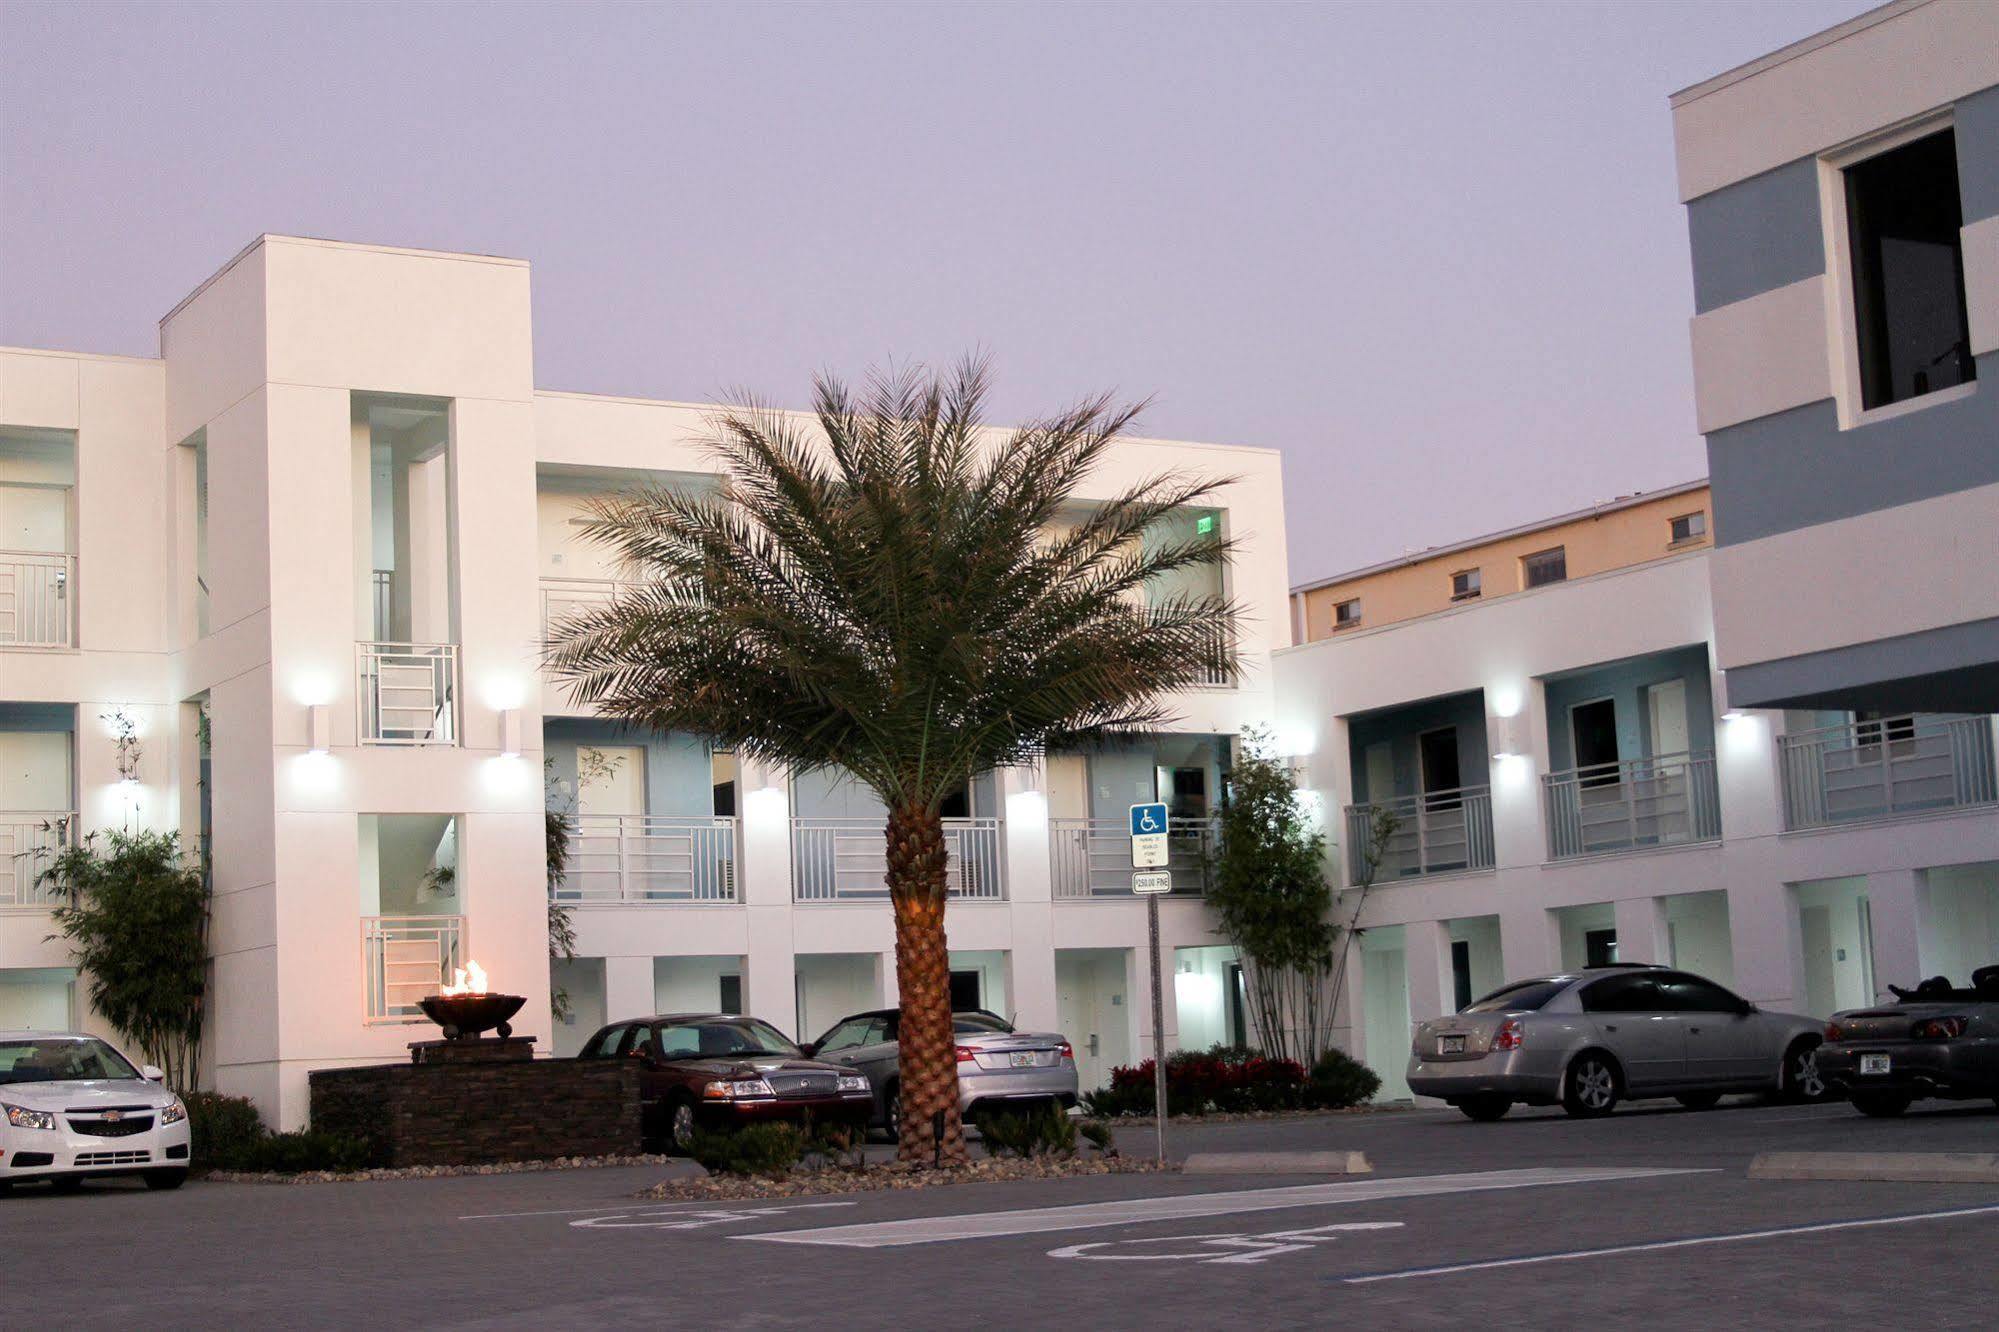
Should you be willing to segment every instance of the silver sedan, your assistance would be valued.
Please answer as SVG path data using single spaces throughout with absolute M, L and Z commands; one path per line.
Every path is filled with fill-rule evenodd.
M 1828 1089 L 1815 1064 L 1823 1026 L 1812 1018 L 1763 1010 L 1701 976 L 1650 965 L 1622 964 L 1515 982 L 1449 1016 L 1417 1024 L 1407 1078 L 1414 1093 L 1442 1099 L 1475 1120 L 1497 1120 L 1516 1103 L 1563 1106 L 1573 1116 L 1605 1116 L 1622 1100 L 1671 1096 L 1690 1109 L 1710 1109 L 1725 1093 L 1766 1092 L 1801 1100 L 1821 1100 Z
M 1052 1103 L 1067 1109 L 1077 1103 L 1078 1075 L 1071 1045 L 1061 1034 L 1020 1032 L 995 1014 L 974 1009 L 953 1014 L 961 1112 L 967 1122 L 981 1110 Z M 897 1029 L 900 1012 L 890 1009 L 854 1015 L 835 1024 L 820 1040 L 803 1047 L 809 1056 L 852 1068 L 868 1077 L 876 1096 L 878 1120 L 893 1137 L 899 1130 L 900 1092 Z

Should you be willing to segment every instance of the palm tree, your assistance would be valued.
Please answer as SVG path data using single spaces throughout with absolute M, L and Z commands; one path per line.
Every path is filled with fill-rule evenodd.
M 570 616 L 552 629 L 547 662 L 576 699 L 638 727 L 698 734 L 747 758 L 795 770 L 842 769 L 874 791 L 886 808 L 886 887 L 893 907 L 900 1002 L 901 1158 L 963 1162 L 946 939 L 947 855 L 939 804 L 979 772 L 1030 762 L 1052 745 L 1074 745 L 1159 725 L 1171 690 L 1236 676 L 1232 603 L 1218 595 L 1145 596 L 1167 574 L 1223 563 L 1232 546 L 1219 532 L 1161 539 L 1154 526 L 1176 509 L 1208 498 L 1225 480 L 1163 473 L 1089 504 L 1078 491 L 1138 410 L 1100 395 L 1044 420 L 1002 433 L 979 425 L 988 382 L 984 362 L 968 360 L 943 378 L 920 370 L 870 374 L 858 394 L 833 377 L 818 377 L 810 417 L 749 403 L 712 414 L 706 440 L 722 467 L 722 485 L 702 494 L 651 486 L 594 502 L 585 530 L 636 575 L 608 604 Z

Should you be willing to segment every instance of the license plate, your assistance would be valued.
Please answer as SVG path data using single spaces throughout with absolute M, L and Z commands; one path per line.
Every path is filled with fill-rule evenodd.
M 1009 1064 L 1013 1067 L 1030 1067 L 1034 1065 L 1035 1059 L 1033 1052 L 1029 1051 L 1021 1051 L 1009 1053 Z
M 1887 1075 L 1891 1069 L 1891 1057 L 1884 1053 L 1864 1053 L 1859 1056 L 1859 1073 L 1863 1075 Z
M 1438 1037 L 1438 1054 L 1460 1054 L 1464 1052 L 1466 1038 L 1462 1035 L 1447 1035 Z

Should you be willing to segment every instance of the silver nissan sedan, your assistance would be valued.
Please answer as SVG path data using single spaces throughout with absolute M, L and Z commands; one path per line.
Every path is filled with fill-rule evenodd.
M 1449 1016 L 1416 1025 L 1408 1071 L 1409 1086 L 1418 1095 L 1440 1098 L 1477 1121 L 1498 1120 L 1515 1104 L 1560 1105 L 1573 1117 L 1608 1115 L 1620 1100 L 1671 1096 L 1689 1109 L 1708 1109 L 1727 1093 L 1775 1093 L 1801 1102 L 1823 1099 L 1829 1091 L 1816 1066 L 1823 1024 L 1803 1016 L 1765 1011 L 1712 982 L 1686 972 L 1648 964 L 1617 964 L 1512 983 Z

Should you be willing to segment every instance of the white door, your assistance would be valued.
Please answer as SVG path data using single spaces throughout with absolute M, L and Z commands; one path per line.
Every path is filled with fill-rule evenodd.
M 603 746 L 579 745 L 577 753 L 578 775 L 578 813 L 586 817 L 635 816 L 645 814 L 645 749 L 641 746 Z
M 1679 754 L 1689 751 L 1689 737 L 1685 683 L 1682 679 L 1650 685 L 1646 690 L 1648 715 L 1653 755 Z

